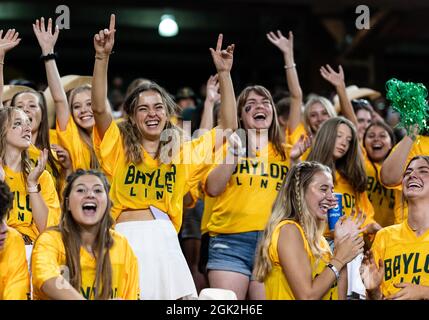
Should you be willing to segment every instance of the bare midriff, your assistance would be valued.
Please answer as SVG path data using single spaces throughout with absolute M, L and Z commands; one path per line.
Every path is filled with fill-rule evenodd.
M 150 210 L 148 209 L 141 209 L 139 210 L 128 210 L 122 211 L 117 220 L 116 219 L 116 223 L 126 222 L 131 221 L 141 221 L 154 220 L 154 218 Z

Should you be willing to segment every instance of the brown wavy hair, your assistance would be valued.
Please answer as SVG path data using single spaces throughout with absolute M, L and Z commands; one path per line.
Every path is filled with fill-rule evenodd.
M 125 150 L 127 161 L 137 164 L 143 162 L 142 153 L 143 148 L 142 143 L 143 136 L 136 124 L 135 121 L 136 108 L 138 104 L 139 96 L 142 92 L 149 91 L 153 91 L 159 93 L 166 111 L 167 121 L 163 132 L 160 137 L 160 142 L 156 156 L 159 160 L 167 159 L 169 156 L 163 152 L 168 150 L 168 148 L 162 148 L 169 143 L 180 143 L 180 138 L 182 135 L 182 130 L 171 122 L 171 116 L 174 115 L 177 108 L 176 104 L 168 92 L 163 88 L 154 82 L 144 82 L 133 90 L 125 99 L 123 108 L 125 113 L 125 119 L 118 124 L 121 134 Z M 167 139 L 163 139 L 163 133 L 174 133 Z

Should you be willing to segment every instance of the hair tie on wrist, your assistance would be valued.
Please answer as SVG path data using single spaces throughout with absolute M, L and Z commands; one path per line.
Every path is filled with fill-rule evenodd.
M 46 55 L 43 55 L 43 53 L 40 57 L 41 60 L 47 62 L 45 61 L 54 60 L 58 57 L 58 55 L 55 51 L 54 53 L 50 53 Z

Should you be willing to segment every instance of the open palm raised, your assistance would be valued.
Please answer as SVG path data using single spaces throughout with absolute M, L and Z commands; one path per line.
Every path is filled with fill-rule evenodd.
M 14 30 L 16 29 L 8 29 L 6 33 L 3 38 L 3 30 L 0 30 L 0 55 L 3 55 L 8 51 L 12 49 L 20 43 L 21 39 L 17 37 L 19 37 L 19 33 Z

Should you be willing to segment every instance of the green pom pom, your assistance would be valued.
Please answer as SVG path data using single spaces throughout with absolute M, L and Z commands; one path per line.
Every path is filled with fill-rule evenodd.
M 429 116 L 428 104 L 426 99 L 428 92 L 425 86 L 421 83 L 405 82 L 393 78 L 386 82 L 386 89 L 387 91 L 386 98 L 391 101 L 392 106 L 400 115 L 400 121 L 399 126 L 405 128 L 410 135 L 413 126 L 417 124 L 420 130 L 427 129 L 429 124 L 427 120 Z

